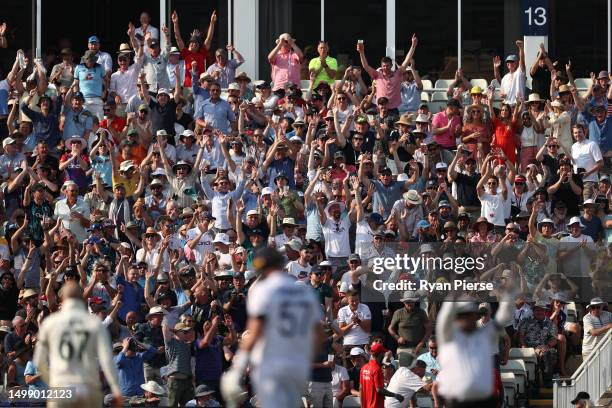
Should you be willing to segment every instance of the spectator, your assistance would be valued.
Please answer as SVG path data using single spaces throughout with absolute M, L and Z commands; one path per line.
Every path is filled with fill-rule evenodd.
M 244 63 L 244 59 L 240 53 L 229 43 L 226 47 L 227 51 L 221 48 L 215 51 L 215 58 L 216 62 L 208 67 L 206 74 L 211 76 L 213 80 L 219 84 L 223 88 L 227 88 L 230 83 L 234 82 L 236 75 L 236 68 Z M 228 59 L 228 52 L 235 53 L 235 58 L 231 59 Z
M 507 56 L 505 61 L 509 72 L 502 78 L 500 72 L 501 60 L 497 55 L 493 60 L 495 78 L 500 85 L 500 92 L 505 104 L 511 107 L 515 106 L 520 100 L 524 99 L 524 93 L 526 77 L 525 75 L 526 71 L 525 63 L 524 46 L 523 41 L 517 39 L 516 44 L 518 49 L 519 57 L 513 54 Z
M 142 394 L 140 384 L 144 383 L 143 363 L 154 357 L 156 350 L 151 344 L 147 347 L 133 338 L 124 338 L 122 345 L 122 349 L 115 358 L 115 362 L 117 366 L 121 391 L 124 396 L 133 396 Z M 145 351 L 137 352 L 138 348 Z
M 280 89 L 284 89 L 286 84 L 290 83 L 295 85 L 300 84 L 300 68 L 304 58 L 301 50 L 289 33 L 285 33 L 280 35 L 276 42 L 275 48 L 271 50 L 268 56 L 268 60 L 272 68 L 272 78 L 273 86 L 272 90 L 275 92 Z
M 348 347 L 351 351 L 355 347 L 363 348 L 369 341 L 371 326 L 371 314 L 368 306 L 360 302 L 360 297 L 358 293 L 354 291 L 349 291 L 346 295 L 348 305 L 341 308 L 338 312 L 338 321 L 340 329 L 344 337 L 343 343 L 346 350 Z
M 547 301 L 536 301 L 533 311 L 533 317 L 523 320 L 519 328 L 519 339 L 521 347 L 529 347 L 534 348 L 538 358 L 538 362 L 542 368 L 544 384 L 551 381 L 557 362 L 557 329 L 550 320 L 545 315 L 549 308 Z
M 583 323 L 584 333 L 582 350 L 583 360 L 586 360 L 590 354 L 605 335 L 612 327 L 612 314 L 608 311 L 603 309 L 606 303 L 600 298 L 592 298 L 587 306 L 588 313 L 583 318 Z
M 211 15 L 211 16 L 206 38 L 202 41 L 202 33 L 197 29 L 192 32 L 189 41 L 188 47 L 186 47 L 180 32 L 178 12 L 177 14 L 176 10 L 172 12 L 171 18 L 173 25 L 173 29 L 178 48 L 180 55 L 184 62 L 184 67 L 191 67 L 193 61 L 197 64 L 195 68 L 196 76 L 198 76 L 205 71 L 205 63 L 211 44 L 217 18 L 216 10 Z M 185 75 L 183 84 L 187 88 L 191 87 L 191 83 L 192 79 L 190 75 Z M 178 71 L 174 74 L 178 76 Z
M 397 351 L 398 355 L 402 353 L 408 353 L 414 356 L 419 356 L 427 340 L 431 335 L 431 325 L 424 310 L 420 308 L 419 303 L 420 299 L 415 293 L 407 291 L 400 300 L 404 304 L 403 308 L 396 310 L 389 325 L 388 330 L 389 334 L 394 338 L 398 345 Z
M 103 91 L 108 88 L 108 80 L 112 66 L 112 61 L 107 53 L 97 52 L 93 48 L 99 47 L 99 43 L 93 42 L 89 42 L 90 50 L 85 53 L 84 58 L 84 62 L 76 67 L 74 75 L 74 82 L 71 86 L 78 85 L 80 91 L 72 96 L 80 95 L 85 108 L 100 120 L 102 119 L 103 115 L 102 107 L 103 101 L 102 102 Z M 65 103 L 72 101 L 66 94 Z M 108 62 L 105 61 L 108 55 Z M 73 103 L 73 109 L 75 108 Z
M 311 59 L 308 65 L 308 68 L 311 74 L 314 75 L 314 80 L 313 87 L 316 88 L 321 81 L 327 82 L 329 85 L 333 85 L 338 67 L 336 59 L 329 56 L 329 46 L 325 41 L 320 41 L 317 47 L 317 50 L 319 57 Z
M 418 43 L 418 39 L 414 33 L 411 40 L 411 46 L 403 62 L 395 72 L 391 71 L 393 63 L 389 57 L 382 57 L 380 71 L 370 67 L 365 56 L 363 41 L 357 43 L 357 50 L 360 56 L 360 60 L 363 68 L 375 82 L 376 98 L 386 97 L 388 101 L 388 108 L 390 112 L 395 115 L 399 115 L 398 107 L 401 105 L 401 99 L 400 86 L 404 73 L 413 57 Z

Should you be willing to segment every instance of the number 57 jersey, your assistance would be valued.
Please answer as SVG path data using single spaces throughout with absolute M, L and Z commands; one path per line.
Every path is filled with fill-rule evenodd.
M 120 392 L 117 377 L 117 371 L 113 360 L 112 349 L 108 332 L 102 325 L 100 319 L 87 311 L 83 302 L 72 299 L 68 299 L 63 302 L 61 310 L 50 315 L 43 322 L 40 329 L 38 342 L 35 349 L 34 362 L 46 383 L 54 387 L 83 385 L 100 388 L 99 366 L 100 365 L 113 392 Z
M 256 371 L 265 372 L 282 372 L 294 378 L 307 378 L 310 373 L 314 345 L 315 327 L 320 324 L 322 317 L 322 309 L 314 290 L 301 283 L 296 283 L 295 279 L 284 273 L 277 272 L 269 275 L 266 279 L 256 282 L 248 295 L 247 308 L 249 318 L 260 318 L 264 320 L 264 329 L 263 334 L 257 342 L 251 355 L 251 361 Z

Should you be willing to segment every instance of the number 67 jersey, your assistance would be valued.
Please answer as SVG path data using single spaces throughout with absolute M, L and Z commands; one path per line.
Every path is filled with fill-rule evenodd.
M 50 386 L 60 387 L 84 385 L 100 389 L 99 364 L 113 392 L 120 393 L 117 377 L 117 371 L 113 360 L 112 349 L 108 332 L 102 325 L 98 317 L 89 313 L 81 300 L 67 299 L 62 304 L 61 310 L 50 315 L 44 320 L 39 333 L 39 340 L 35 349 L 34 362 L 46 383 Z
M 322 319 L 322 313 L 321 306 L 315 293 L 312 289 L 301 283 L 296 283 L 295 279 L 283 272 L 270 273 L 264 280 L 255 283 L 248 296 L 247 307 L 249 318 L 260 318 L 264 320 L 264 332 L 255 345 L 251 355 L 251 362 L 257 372 L 284 372 L 288 376 L 307 379 L 310 373 L 313 354 L 315 329 Z

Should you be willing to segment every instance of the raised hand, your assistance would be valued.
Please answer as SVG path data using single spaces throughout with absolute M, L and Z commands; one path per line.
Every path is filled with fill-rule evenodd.
M 134 36 L 135 32 L 135 27 L 133 23 L 129 21 L 127 34 L 130 38 Z
M 497 69 L 501 67 L 501 57 L 499 56 L 495 56 L 493 59 L 493 65 L 495 69 Z
M 217 22 L 217 13 L 215 9 L 211 15 L 210 22 L 214 24 Z
M 411 38 L 411 44 L 414 48 L 415 47 L 418 45 L 418 39 L 416 33 L 413 33 L 412 37 Z
M 178 13 L 174 10 L 171 15 L 171 20 L 174 24 L 178 24 L 179 22 L 179 18 Z
M 522 40 L 517 40 L 515 43 L 518 48 L 521 49 L 523 48 L 524 44 Z

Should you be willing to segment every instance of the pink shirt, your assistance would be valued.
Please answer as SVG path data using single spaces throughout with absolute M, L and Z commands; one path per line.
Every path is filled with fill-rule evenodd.
M 450 149 L 454 148 L 456 145 L 455 134 L 456 136 L 458 130 L 461 130 L 462 125 L 459 116 L 455 115 L 450 119 L 451 125 L 448 131 L 433 136 L 434 140 L 443 148 Z M 446 127 L 449 123 L 449 120 L 447 116 L 445 111 L 434 114 L 432 121 L 432 125 L 434 129 Z
M 396 109 L 401 103 L 401 92 L 402 72 L 398 69 L 391 74 L 391 76 L 384 76 L 383 73 L 377 70 L 372 78 L 375 80 L 376 86 L 376 98 L 386 97 L 389 101 L 388 106 L 389 109 Z
M 285 52 L 281 49 L 276 55 L 272 64 L 272 71 L 271 76 L 273 84 L 273 91 L 283 88 L 286 83 L 290 82 L 299 86 L 300 84 L 300 76 L 301 66 L 299 56 L 293 52 Z

